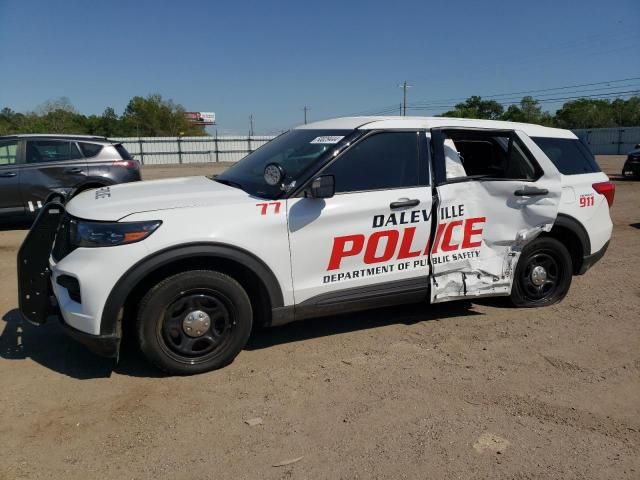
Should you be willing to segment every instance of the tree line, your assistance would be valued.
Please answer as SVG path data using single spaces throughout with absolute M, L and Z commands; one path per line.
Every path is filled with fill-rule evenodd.
M 184 116 L 184 107 L 156 93 L 146 97 L 136 96 L 131 99 L 122 114 L 118 115 L 110 106 L 100 115 L 84 115 L 78 112 L 66 97 L 48 101 L 33 112 L 19 113 L 7 107 L 0 110 L 0 135 L 24 133 L 66 133 L 95 135 L 109 137 L 206 136 L 205 127 L 191 124 Z M 506 109 L 497 101 L 472 95 L 466 101 L 456 104 L 453 110 L 445 112 L 440 116 L 502 120 L 539 124 L 570 129 L 640 126 L 640 96 L 633 96 L 627 100 L 619 99 L 610 100 L 585 98 L 568 101 L 554 113 L 543 111 L 539 101 L 530 96 L 523 97 L 519 104 L 509 105 Z
M 472 96 L 464 102 L 455 105 L 454 109 L 444 113 L 440 116 L 501 120 L 539 124 L 567 129 L 621 127 L 640 126 L 640 96 L 633 96 L 626 100 L 620 99 L 615 100 L 583 98 L 565 102 L 560 109 L 553 114 L 543 111 L 539 101 L 530 96 L 523 97 L 519 104 L 511 104 L 506 110 L 502 104 L 494 100 L 486 100 L 478 96 Z
M 123 137 L 196 136 L 206 135 L 204 127 L 190 123 L 184 116 L 185 108 L 181 105 L 164 99 L 158 94 L 153 94 L 146 97 L 136 96 L 129 101 L 122 115 L 118 115 L 112 107 L 106 108 L 101 115 L 84 115 L 78 112 L 66 97 L 48 101 L 33 112 L 19 113 L 7 107 L 0 110 L 0 135 L 23 133 L 61 133 L 84 134 L 111 137 Z

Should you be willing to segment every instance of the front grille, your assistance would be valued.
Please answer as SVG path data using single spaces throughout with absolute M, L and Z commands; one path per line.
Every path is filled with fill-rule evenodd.
M 76 248 L 71 243 L 71 234 L 70 230 L 71 220 L 70 216 L 65 214 L 61 220 L 53 247 L 52 254 L 54 261 L 59 262 Z

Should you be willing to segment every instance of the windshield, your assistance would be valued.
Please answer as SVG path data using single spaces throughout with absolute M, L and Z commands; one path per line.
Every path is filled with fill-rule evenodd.
M 267 164 L 275 163 L 281 166 L 284 172 L 284 177 L 282 184 L 288 185 L 300 179 L 306 171 L 328 151 L 341 147 L 353 130 L 322 130 L 300 129 L 290 131 L 277 137 L 243 159 L 224 173 L 216 177 L 215 180 L 241 189 L 253 195 L 272 199 L 280 196 L 283 191 L 279 185 L 271 186 L 264 181 L 264 171 Z

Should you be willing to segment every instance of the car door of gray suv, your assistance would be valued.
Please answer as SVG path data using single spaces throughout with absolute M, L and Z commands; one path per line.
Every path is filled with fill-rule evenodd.
M 24 208 L 21 196 L 20 187 L 19 142 L 17 139 L 8 139 L 6 140 L 0 140 L 0 218 L 16 216 L 21 216 L 24 212 Z
M 42 206 L 52 192 L 68 193 L 76 186 L 84 181 L 87 175 L 87 163 L 74 140 L 43 139 L 26 139 L 25 156 L 25 162 L 22 167 L 21 178 L 22 197 L 27 211 L 34 212 Z

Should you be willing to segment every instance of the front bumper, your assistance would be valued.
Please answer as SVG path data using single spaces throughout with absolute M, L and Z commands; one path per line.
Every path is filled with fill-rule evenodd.
M 610 241 L 607 241 L 602 248 L 598 251 L 592 254 L 584 256 L 583 259 L 582 265 L 578 273 L 580 275 L 585 273 L 596 263 L 603 257 L 607 250 L 609 246 Z
M 57 284 L 52 286 L 52 276 L 55 280 L 56 272 L 51 271 L 50 258 L 52 249 L 65 208 L 60 203 L 47 203 L 41 210 L 32 227 L 20 248 L 18 255 L 18 275 L 19 307 L 23 318 L 34 324 L 42 324 L 52 317 L 59 318 L 65 332 L 70 336 L 97 354 L 108 357 L 118 357 L 121 336 L 117 332 L 101 332 L 97 334 L 88 333 L 73 327 L 64 320 L 66 316 L 71 321 L 90 322 L 92 317 L 81 312 L 74 312 L 70 305 L 81 308 L 81 304 L 71 302 L 67 290 Z
M 623 167 L 623 175 L 627 173 L 627 172 L 637 176 L 638 175 L 640 175 L 640 160 L 635 160 L 627 159 Z
M 118 357 L 121 338 L 117 335 L 94 335 L 83 332 L 72 327 L 65 323 L 61 317 L 60 322 L 64 332 L 69 336 L 86 347 L 92 352 L 103 357 L 114 358 Z

